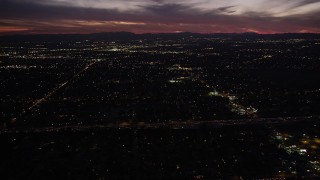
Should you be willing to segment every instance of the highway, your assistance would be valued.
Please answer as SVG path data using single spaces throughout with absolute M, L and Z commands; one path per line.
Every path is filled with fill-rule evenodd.
M 93 60 L 92 62 L 87 65 L 81 70 L 77 73 L 71 78 L 67 81 L 63 83 L 62 83 L 57 87 L 54 89 L 50 91 L 43 97 L 34 101 L 29 107 L 25 108 L 22 112 L 18 114 L 18 116 L 11 119 L 11 122 L 14 123 L 16 122 L 18 118 L 22 116 L 28 111 L 25 110 L 31 111 L 36 107 L 37 107 L 50 98 L 60 90 L 69 85 L 73 83 L 80 78 L 82 74 L 86 72 L 87 70 L 98 62 L 100 61 L 98 60 Z
M 89 131 L 110 130 L 133 129 L 139 130 L 148 129 L 200 129 L 221 128 L 227 126 L 232 126 L 255 125 L 262 125 L 267 126 L 277 124 L 287 124 L 299 122 L 312 122 L 319 123 L 320 117 L 315 117 L 309 116 L 307 117 L 290 117 L 268 118 L 240 119 L 224 120 L 200 121 L 182 121 L 180 122 L 176 121 L 172 121 L 161 123 L 138 122 L 122 121 L 118 123 L 114 123 L 91 125 L 85 125 L 81 126 L 77 125 L 68 126 L 50 127 L 42 127 L 36 128 L 32 127 L 14 128 L 6 128 L 0 129 L 0 134 L 7 134 L 32 133 L 55 132 L 76 132 Z

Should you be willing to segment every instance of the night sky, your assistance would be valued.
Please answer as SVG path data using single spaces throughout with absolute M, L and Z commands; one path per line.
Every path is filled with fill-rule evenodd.
M 75 33 L 88 33 L 118 31 L 127 31 L 137 33 L 154 33 L 177 32 L 220 33 L 234 33 L 248 32 L 267 33 L 303 33 L 307 32 L 316 33 L 320 33 L 320 0 L 186 0 L 182 1 L 174 0 L 0 0 L 0 34 L 12 34 Z

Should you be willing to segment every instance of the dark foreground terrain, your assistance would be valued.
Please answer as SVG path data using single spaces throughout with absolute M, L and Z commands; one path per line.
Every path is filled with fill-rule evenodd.
M 202 128 L 178 129 L 163 128 L 151 129 L 98 129 L 75 130 L 70 129 L 46 132 L 13 132 L 0 135 L 3 156 L 0 165 L 3 179 L 205 179 L 228 178 L 240 179 L 263 178 L 287 178 L 298 177 L 313 178 L 319 176 L 319 148 L 320 138 L 318 138 L 320 124 L 316 121 L 288 123 L 284 125 L 247 125 L 216 127 L 207 126 Z
M 0 164 L 1 176 L 5 179 L 202 179 L 225 178 L 280 178 L 301 177 L 311 178 L 320 177 L 320 156 L 319 152 L 320 140 L 320 75 L 320 35 L 307 34 L 262 35 L 252 34 L 237 34 L 203 35 L 187 33 L 180 34 L 138 35 L 127 33 L 113 33 L 109 34 L 79 35 L 18 36 L 0 37 L 0 144 L 3 154 Z

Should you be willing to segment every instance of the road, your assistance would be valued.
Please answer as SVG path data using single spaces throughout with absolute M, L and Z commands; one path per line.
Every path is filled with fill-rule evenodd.
M 200 121 L 184 121 L 180 122 L 176 121 L 172 121 L 164 123 L 135 122 L 123 121 L 119 123 L 112 123 L 100 125 L 94 125 L 80 126 L 76 125 L 72 126 L 48 127 L 42 127 L 36 128 L 30 127 L 18 128 L 8 128 L 0 129 L 0 134 L 25 133 L 31 133 L 54 132 L 63 132 L 67 131 L 74 132 L 88 131 L 105 130 L 135 129 L 186 129 L 219 128 L 229 126 L 256 125 L 286 124 L 298 122 L 319 122 L 320 117 L 313 117 L 290 117 L 268 118 L 242 119 L 224 120 Z

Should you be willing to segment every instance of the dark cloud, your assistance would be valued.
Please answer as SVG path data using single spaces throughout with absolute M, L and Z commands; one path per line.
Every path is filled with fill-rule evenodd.
M 225 7 L 221 7 L 217 9 L 219 11 L 217 12 L 228 13 L 233 13 L 237 11 L 233 9 L 237 6 L 227 6 Z

